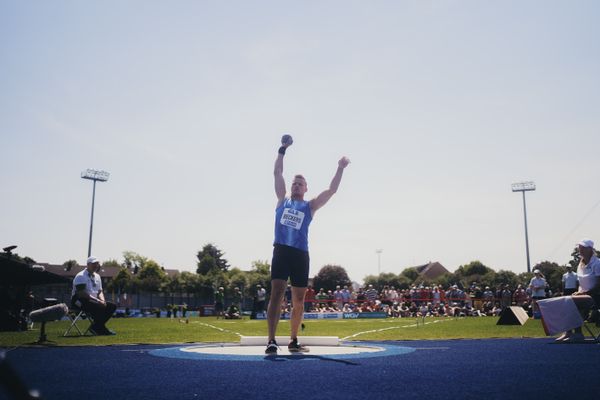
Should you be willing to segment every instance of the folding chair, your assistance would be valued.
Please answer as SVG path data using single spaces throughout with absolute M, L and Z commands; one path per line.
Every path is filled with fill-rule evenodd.
M 66 337 L 73 328 L 78 332 L 78 336 L 84 336 L 89 333 L 93 335 L 95 334 L 90 330 L 94 322 L 91 316 L 85 313 L 86 312 L 81 309 L 73 306 L 69 309 L 69 313 L 67 315 L 71 323 L 65 332 L 64 331 L 63 337 Z M 83 333 L 77 324 L 79 322 L 81 322 L 86 319 L 88 320 L 89 324 L 87 328 Z
M 586 339 L 586 342 L 599 343 L 600 343 L 600 330 L 599 328 L 598 333 L 595 334 L 589 326 L 590 325 L 589 323 L 585 323 L 584 326 L 585 328 L 589 333 L 592 338 L 590 339 Z M 598 326 L 598 323 L 596 323 L 596 326 Z
M 591 322 L 584 323 L 584 327 L 589 333 L 593 339 L 585 341 L 596 343 L 600 343 L 600 296 L 592 296 L 595 302 L 595 306 L 594 306 L 590 316 L 594 317 Z M 593 323 L 598 329 L 598 333 L 595 334 L 590 327 Z

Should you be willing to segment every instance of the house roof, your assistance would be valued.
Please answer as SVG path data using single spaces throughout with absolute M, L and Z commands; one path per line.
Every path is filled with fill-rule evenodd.
M 429 262 L 427 264 L 415 267 L 416 271 L 418 272 L 420 276 L 431 280 L 450 272 L 439 262 Z
M 168 277 L 172 277 L 178 275 L 179 275 L 180 271 L 175 269 L 166 269 L 164 270 Z

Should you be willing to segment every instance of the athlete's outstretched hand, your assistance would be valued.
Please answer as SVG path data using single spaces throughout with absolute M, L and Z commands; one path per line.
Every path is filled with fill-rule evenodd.
M 338 163 L 338 166 L 342 168 L 346 168 L 350 163 L 350 162 L 349 158 L 348 158 L 344 156 L 344 157 L 341 158 Z

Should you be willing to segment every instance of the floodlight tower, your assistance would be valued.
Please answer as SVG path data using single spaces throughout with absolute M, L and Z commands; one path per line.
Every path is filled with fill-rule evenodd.
M 96 185 L 96 181 L 105 182 L 108 180 L 110 174 L 108 172 L 99 170 L 87 169 L 81 173 L 81 179 L 93 180 L 93 191 L 91 213 L 91 217 L 89 237 L 88 250 L 87 256 L 89 257 L 91 256 L 92 238 L 93 227 L 94 211 Z
M 528 182 L 523 182 L 515 183 L 511 185 L 513 192 L 522 192 L 523 203 L 524 215 L 525 237 L 526 248 L 527 266 L 527 273 L 531 273 L 529 249 L 528 236 L 527 218 L 526 207 L 525 192 L 530 191 L 535 191 L 536 187 L 534 182 L 530 181 L 526 181 Z
M 381 254 L 383 251 L 383 249 L 377 249 L 376 252 L 378 256 L 378 275 L 380 275 L 381 271 L 380 272 L 381 266 Z

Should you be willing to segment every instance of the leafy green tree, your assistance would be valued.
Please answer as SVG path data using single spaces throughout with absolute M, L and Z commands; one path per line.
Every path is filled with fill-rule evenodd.
M 348 275 L 346 271 L 343 267 L 336 265 L 326 265 L 313 277 L 313 288 L 323 288 L 326 290 L 335 290 L 337 285 L 344 286 L 350 286 L 351 282 Z
M 249 295 L 248 288 L 248 272 L 242 271 L 238 268 L 232 268 L 228 273 L 228 288 L 232 293 L 235 287 L 237 287 L 243 291 L 244 295 Z
M 427 279 L 421 276 L 419 276 L 419 278 L 413 282 L 412 281 L 411 286 L 417 286 L 430 287 L 435 284 L 437 284 L 437 280 L 435 280 Z
M 518 277 L 514 272 L 506 270 L 501 270 L 497 272 L 492 271 L 482 277 L 482 285 L 489 286 L 493 289 L 498 288 L 505 284 L 508 284 L 510 288 L 515 289 L 520 282 L 519 281 Z
M 523 272 L 517 275 L 518 284 L 522 284 L 525 289 L 528 286 L 530 281 L 533 276 L 533 273 L 529 272 Z
M 229 284 L 229 277 L 228 273 L 219 269 L 213 269 L 204 275 L 199 275 L 204 278 L 204 283 L 211 285 L 215 289 L 220 286 L 227 287 Z
M 412 283 L 407 277 L 401 274 L 393 275 L 395 274 L 391 274 L 388 285 L 392 286 L 396 289 L 408 289 Z
M 181 274 L 177 274 L 172 276 L 167 276 L 166 283 L 165 281 L 164 287 L 165 291 L 169 293 L 170 294 L 181 293 L 185 290 L 184 289 L 185 284 Z
M 436 280 L 431 284 L 435 284 L 442 287 L 442 288 L 446 290 L 447 289 L 452 285 L 456 283 L 457 281 L 454 274 L 452 273 L 446 273 L 434 279 Z
M 207 243 L 209 244 L 204 245 L 201 251 L 198 252 L 197 257 L 198 261 L 197 266 L 197 273 L 202 274 L 207 274 L 211 270 L 216 268 L 224 272 L 228 270 L 230 266 L 227 260 L 223 257 L 224 253 L 211 243 Z
M 78 262 L 75 260 L 71 260 L 73 259 L 66 261 L 61 265 L 65 268 L 66 271 L 71 271 L 72 269 L 73 268 L 78 266 Z
M 456 273 L 460 272 L 461 277 L 467 277 L 475 275 L 483 276 L 484 275 L 492 270 L 479 261 L 477 259 L 476 261 L 472 261 L 468 264 L 459 266 Z
M 213 257 L 207 254 L 205 254 L 199 261 L 197 265 L 197 273 L 201 275 L 206 275 L 210 273 L 211 271 L 215 271 L 218 269 L 216 261 Z
M 183 291 L 187 293 L 195 293 L 198 286 L 199 281 L 200 277 L 196 274 L 192 273 L 188 271 L 182 271 L 178 276 L 179 283 Z
M 362 287 L 364 288 L 369 287 L 367 286 L 371 284 L 374 287 L 378 289 L 379 287 L 379 280 L 377 275 L 367 275 L 363 280 L 363 285 Z
M 481 283 L 483 277 L 487 274 L 495 272 L 490 268 L 486 266 L 482 263 L 477 260 L 476 261 L 472 261 L 468 264 L 459 266 L 459 267 L 454 274 L 457 281 L 465 287 L 469 287 L 472 282 L 477 282 Z
M 187 293 L 193 294 L 196 298 L 209 298 L 213 295 L 214 290 L 212 282 L 209 277 L 203 276 L 193 273 L 187 271 L 183 271 L 179 276 L 182 283 L 183 290 Z
M 144 268 L 146 264 L 149 260 L 148 258 L 131 251 L 124 251 L 123 254 L 124 259 L 124 263 L 127 268 L 131 268 L 135 273 Z
M 370 283 L 378 290 L 382 290 L 384 286 L 392 286 L 397 289 L 408 289 L 413 282 L 406 276 L 401 273 L 397 275 L 392 273 L 382 273 L 378 275 L 369 275 L 364 278 L 364 283 L 363 287 L 367 287 Z
M 266 289 L 266 290 L 270 290 L 270 264 L 266 261 L 254 261 L 252 264 L 251 270 L 247 273 L 248 293 L 246 293 L 250 296 L 254 296 L 254 292 L 256 289 L 256 285 L 260 285 Z
M 579 255 L 578 247 L 575 247 L 571 254 L 572 259 L 569 262 L 569 266 L 570 264 L 574 271 L 575 270 L 576 270 L 580 262 L 581 258 L 580 253 Z
M 148 260 L 138 273 L 137 277 L 138 283 L 140 288 L 146 291 L 153 292 L 159 291 L 168 280 L 167 276 L 163 269 L 153 260 Z
M 111 259 L 102 263 L 102 267 L 104 268 L 108 267 L 113 268 L 119 268 L 123 266 L 115 259 Z
M 127 292 L 131 292 L 134 287 L 134 283 L 130 272 L 125 268 L 121 268 L 117 274 L 113 279 L 109 281 L 107 285 L 107 289 L 111 291 L 115 291 L 121 293 Z
M 405 277 L 412 283 L 416 281 L 418 279 L 419 275 L 418 271 L 414 267 L 410 267 L 403 270 L 400 274 Z
M 253 261 L 252 263 L 251 272 L 255 272 L 259 274 L 264 276 L 268 276 L 270 281 L 270 271 L 271 265 L 267 262 L 269 261 Z

